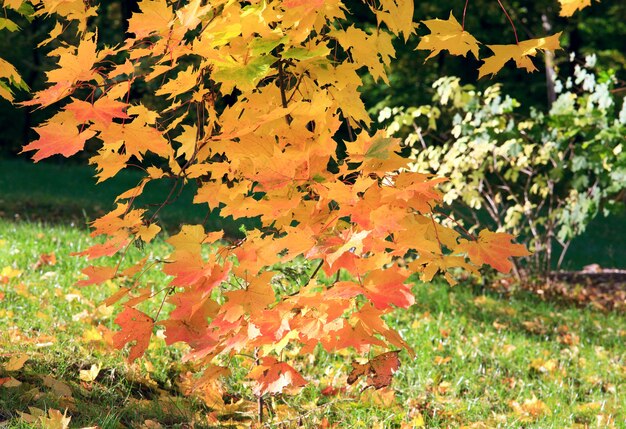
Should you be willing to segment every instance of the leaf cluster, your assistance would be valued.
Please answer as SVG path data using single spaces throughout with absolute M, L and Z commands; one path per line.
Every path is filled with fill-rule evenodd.
M 407 38 L 413 31 L 413 1 L 382 1 L 368 5 L 379 25 L 370 31 L 343 25 L 348 11 L 340 1 L 192 1 L 172 5 L 165 0 L 143 0 L 128 22 L 128 36 L 121 44 L 101 47 L 99 35 L 87 25 L 97 9 L 78 0 L 63 2 L 41 0 L 35 14 L 58 20 L 48 40 L 56 66 L 46 73 L 48 86 L 21 105 L 51 109 L 54 115 L 34 129 L 40 137 L 25 147 L 37 161 L 56 154 L 70 156 L 83 151 L 87 142 L 100 147 L 90 161 L 102 183 L 128 167 L 144 172 L 140 182 L 117 197 L 117 207 L 92 223 L 93 234 L 104 240 L 76 254 L 93 260 L 122 255 L 116 267 L 99 264 L 84 269 L 83 286 L 119 279 L 121 288 L 104 302 L 108 305 L 123 301 L 124 309 L 115 320 L 123 329 L 113 337 L 118 348 L 132 342 L 131 360 L 143 354 L 155 327 L 164 327 L 167 344 L 183 342 L 190 346 L 186 358 L 207 366 L 202 379 L 207 383 L 226 371 L 214 366 L 237 355 L 248 356 L 256 393 L 261 396 L 304 384 L 290 357 L 313 352 L 317 346 L 332 352 L 348 348 L 369 354 L 388 347 L 410 349 L 401 336 L 387 325 L 383 317 L 397 307 L 406 308 L 414 303 L 409 277 L 416 271 L 425 282 L 441 271 L 451 283 L 457 267 L 474 273 L 485 263 L 505 273 L 512 268 L 508 257 L 528 254 L 509 234 L 481 231 L 476 237 L 457 225 L 442 225 L 436 208 L 443 198 L 437 188 L 444 179 L 408 170 L 397 140 L 368 130 L 371 120 L 360 97 L 361 71 L 367 70 L 376 80 L 387 81 L 387 69 L 394 55 L 393 34 Z M 141 248 L 159 234 L 158 211 L 175 200 L 188 182 L 198 186 L 193 202 L 234 218 L 256 218 L 259 225 L 232 241 L 220 231 L 207 231 L 203 225 L 182 225 L 179 232 L 168 239 L 172 253 L 128 264 L 124 257 L 130 246 Z M 542 49 L 556 49 L 558 35 L 522 43 L 496 52 L 497 64 L 485 64 L 485 73 L 493 73 L 510 58 L 530 71 L 529 57 Z M 275 265 L 305 257 L 318 266 L 305 281 L 286 289 L 277 284 Z M 142 207 L 136 203 L 148 184 L 166 178 L 173 183 L 161 205 Z M 398 361 L 394 358 L 379 378 L 378 359 L 361 368 L 376 388 L 388 383 Z M 172 277 L 161 289 L 143 283 L 143 273 L 155 268 Z M 133 89 L 157 84 L 151 97 L 160 103 L 136 102 L 130 98 Z M 457 49 L 433 23 L 435 49 Z M 143 313 L 140 306 L 149 299 L 162 302 L 156 314 Z M 351 138 L 338 143 L 337 134 L 345 126 Z M 316 279 L 320 270 L 333 281 L 324 285 Z M 175 308 L 168 314 L 161 311 L 166 301 Z M 461 33 L 461 43 L 473 42 Z

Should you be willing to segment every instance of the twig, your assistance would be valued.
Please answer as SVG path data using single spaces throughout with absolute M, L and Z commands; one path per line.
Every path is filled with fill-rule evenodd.
M 497 1 L 511 25 L 513 30 L 516 42 L 516 44 L 519 44 L 519 41 L 516 28 L 510 16 L 507 11 L 504 7 L 500 0 L 497 0 Z

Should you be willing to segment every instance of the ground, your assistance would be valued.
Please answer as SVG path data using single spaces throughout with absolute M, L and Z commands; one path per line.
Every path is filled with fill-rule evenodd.
M 626 317 L 621 313 L 596 310 L 593 306 L 574 306 L 566 302 L 545 301 L 527 291 L 468 284 L 451 287 L 440 283 L 415 285 L 417 304 L 407 311 L 396 311 L 390 321 L 416 351 L 415 360 L 401 352 L 402 365 L 390 389 L 361 391 L 361 386 L 348 387 L 346 378 L 353 356 L 322 353 L 300 359 L 297 366 L 311 383 L 299 394 L 270 398 L 273 414 L 267 422 L 277 428 L 279 420 L 312 428 L 325 423 L 339 427 L 487 427 L 561 428 L 566 427 L 626 427 Z M 122 353 L 112 349 L 110 338 L 116 309 L 98 304 L 118 286 L 109 282 L 102 287 L 75 288 L 86 260 L 68 255 L 92 240 L 83 228 L 2 221 L 0 225 L 0 369 L 0 424 L 7 428 L 30 427 L 24 420 L 31 407 L 60 410 L 72 418 L 70 427 L 183 427 L 246 426 L 255 420 L 257 406 L 240 368 L 224 381 L 219 399 L 213 391 L 184 396 L 193 365 L 179 361 L 184 347 L 167 348 L 158 334 L 146 357 L 129 366 Z M 159 253 L 166 244 L 160 241 L 144 251 Z M 156 286 L 165 279 L 152 276 L 146 280 Z

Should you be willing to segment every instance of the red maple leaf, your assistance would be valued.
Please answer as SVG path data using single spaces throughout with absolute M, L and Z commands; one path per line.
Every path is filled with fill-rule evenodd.
M 152 318 L 140 311 L 130 307 L 128 307 L 116 317 L 115 321 L 122 329 L 113 336 L 113 343 L 116 348 L 121 348 L 131 341 L 135 341 L 135 344 L 131 346 L 128 358 L 131 362 L 143 355 L 149 344 L 152 333 L 154 322 Z

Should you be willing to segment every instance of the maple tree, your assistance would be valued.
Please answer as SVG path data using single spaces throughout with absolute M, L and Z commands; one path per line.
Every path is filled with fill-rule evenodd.
M 205 383 L 226 372 L 218 368 L 220 357 L 254 353 L 250 376 L 257 396 L 282 392 L 286 386 L 301 386 L 306 382 L 283 356 L 287 348 L 308 354 L 318 345 L 331 352 L 350 347 L 362 354 L 387 348 L 410 350 L 399 334 L 386 325 L 383 317 L 397 307 L 406 308 L 414 303 L 409 276 L 417 272 L 427 282 L 439 271 L 452 283 L 451 270 L 460 268 L 474 272 L 484 263 L 506 273 L 511 266 L 507 258 L 528 253 L 507 234 L 484 231 L 477 237 L 439 223 L 434 208 L 442 200 L 437 186 L 443 179 L 404 170 L 407 160 L 399 155 L 398 140 L 368 131 L 370 119 L 359 94 L 362 72 L 386 82 L 386 69 L 394 55 L 392 34 L 407 38 L 414 33 L 412 0 L 385 0 L 369 4 L 379 24 L 374 29 L 343 25 L 348 10 L 339 0 L 211 1 L 192 0 L 174 7 L 165 0 L 143 0 L 129 21 L 127 38 L 118 46 L 99 46 L 98 34 L 87 23 L 97 8 L 80 1 L 33 0 L 37 16 L 54 15 L 59 22 L 43 45 L 55 44 L 50 56 L 59 57 L 55 68 L 47 72 L 48 86 L 21 105 L 56 109 L 52 116 L 34 130 L 40 137 L 23 148 L 37 161 L 56 154 L 70 156 L 82 150 L 88 141 L 101 145 L 91 160 L 101 183 L 126 168 L 138 168 L 146 174 L 140 183 L 117 197 L 117 207 L 92 223 L 93 234 L 105 240 L 77 254 L 92 259 L 121 255 L 116 268 L 97 265 L 85 269 L 82 286 L 119 278 L 126 285 L 104 302 L 108 305 L 123 300 L 124 309 L 115 320 L 122 328 L 113 339 L 118 348 L 132 342 L 129 359 L 143 355 L 155 327 L 164 327 L 167 344 L 184 341 L 190 348 L 186 358 L 206 364 Z M 158 214 L 163 205 L 171 203 L 182 186 L 197 186 L 194 202 L 235 218 L 257 218 L 261 226 L 245 232 L 245 239 L 229 242 L 220 231 L 207 231 L 203 225 L 185 225 L 166 241 L 174 248 L 167 258 L 130 265 L 123 263 L 128 247 L 152 241 L 159 232 Z M 478 42 L 451 15 L 448 21 L 424 21 L 433 34 L 423 38 L 417 48 L 478 56 Z M 480 69 L 481 76 L 496 73 L 509 59 L 532 72 L 531 57 L 542 49 L 558 49 L 558 34 L 508 45 L 487 45 L 493 52 Z M 366 364 L 355 364 L 350 383 L 363 374 L 374 388 L 388 385 L 399 362 L 396 350 L 377 356 Z M 303 257 L 315 261 L 318 266 L 307 281 L 286 291 L 274 282 L 275 265 Z M 136 200 L 150 182 L 167 178 L 173 183 L 169 197 L 157 208 L 137 207 Z M 141 85 L 158 87 L 151 96 L 168 104 L 165 109 L 130 100 L 132 89 Z M 161 292 L 141 283 L 145 269 L 160 269 L 173 279 Z M 136 307 L 150 298 L 169 302 L 176 308 L 169 314 L 146 314 Z M 351 137 L 339 146 L 337 135 L 343 126 Z M 5 7 L 16 9 L 23 1 L 5 2 Z M 320 269 L 331 281 L 318 280 Z M 18 78 L 3 70 L 0 77 Z

